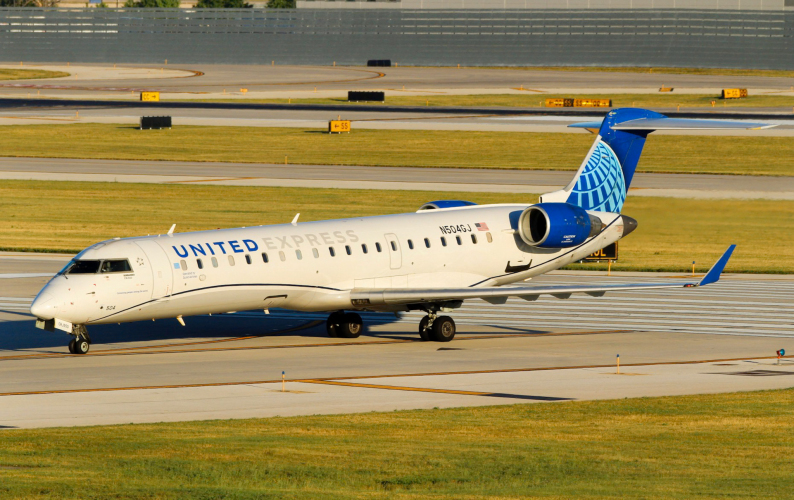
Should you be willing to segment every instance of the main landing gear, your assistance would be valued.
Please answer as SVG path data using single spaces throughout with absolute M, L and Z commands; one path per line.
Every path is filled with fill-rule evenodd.
M 74 324 L 72 334 L 76 337 L 69 342 L 69 352 L 73 354 L 87 354 L 90 348 L 91 341 L 86 328 L 84 325 L 75 325 Z
M 359 314 L 350 312 L 338 311 L 329 315 L 326 324 L 327 332 L 329 337 L 348 338 L 355 338 L 359 337 L 363 330 L 363 322 Z
M 454 321 L 450 316 L 438 316 L 433 312 L 429 312 L 428 315 L 422 318 L 419 324 L 419 332 L 421 339 L 425 341 L 448 342 L 454 339 L 456 328 Z
M 429 312 L 426 316 L 422 318 L 419 324 L 419 332 L 421 339 L 425 341 L 448 342 L 454 339 L 456 331 L 455 323 L 451 317 L 447 316 L 438 316 L 433 312 Z M 337 311 L 329 315 L 326 324 L 328 336 L 334 338 L 356 338 L 360 336 L 364 329 L 362 320 L 359 314 L 352 312 Z

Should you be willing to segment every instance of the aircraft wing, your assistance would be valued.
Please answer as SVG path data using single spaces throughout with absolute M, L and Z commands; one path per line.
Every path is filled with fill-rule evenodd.
M 683 283 L 653 283 L 571 286 L 519 286 L 470 288 L 380 289 L 372 289 L 352 290 L 351 299 L 354 305 L 363 306 L 372 305 L 413 304 L 451 302 L 477 298 L 496 304 L 504 303 L 510 297 L 517 297 L 530 301 L 535 300 L 541 295 L 549 295 L 559 298 L 568 298 L 574 293 L 583 293 L 593 296 L 602 296 L 609 291 L 641 290 L 671 288 L 694 288 L 707 285 L 718 281 L 736 245 L 731 245 L 722 256 L 699 282 Z

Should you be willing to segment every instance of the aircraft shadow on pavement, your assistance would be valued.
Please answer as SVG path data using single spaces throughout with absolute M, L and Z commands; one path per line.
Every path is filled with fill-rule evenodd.
M 293 336 L 327 338 L 324 321 L 308 319 L 299 313 L 292 317 L 283 311 L 278 317 L 247 313 L 184 317 L 186 326 L 181 326 L 175 319 L 89 326 L 89 334 L 95 344 L 119 344 L 137 342 L 184 342 L 257 336 Z M 14 315 L 13 319 L 0 322 L 0 351 L 34 350 L 41 349 L 49 351 L 67 345 L 71 337 L 60 330 L 50 332 L 35 328 L 34 318 L 28 314 L 9 311 L 0 311 L 7 315 Z M 384 339 L 405 340 L 418 338 L 417 328 L 419 316 L 413 322 L 413 317 L 400 319 L 389 313 L 366 313 L 364 319 L 367 326 L 381 326 L 403 321 L 398 331 L 368 332 L 364 336 Z M 466 325 L 459 325 L 459 333 L 490 334 L 500 335 L 506 333 L 524 334 L 529 333 L 550 333 L 545 331 L 511 327 L 489 332 L 469 330 Z

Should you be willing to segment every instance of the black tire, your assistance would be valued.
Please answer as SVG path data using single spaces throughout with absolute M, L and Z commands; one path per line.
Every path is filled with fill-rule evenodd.
M 328 336 L 332 338 L 336 338 L 340 336 L 339 333 L 341 330 L 341 324 L 344 317 L 344 313 L 340 312 L 335 312 L 330 314 L 326 322 L 326 327 Z
M 452 318 L 447 316 L 440 316 L 433 322 L 432 329 L 432 339 L 438 342 L 448 342 L 454 339 L 456 328 L 455 324 Z
M 75 345 L 76 343 L 76 339 L 72 339 L 69 343 L 68 348 L 70 353 L 72 354 L 76 354 L 76 349 Z
M 87 339 L 80 338 L 75 341 L 75 354 L 87 354 L 90 348 L 90 345 Z
M 358 338 L 363 331 L 363 322 L 359 314 L 355 313 L 346 313 L 344 316 L 340 326 L 339 337 L 346 338 Z
M 430 316 L 424 316 L 420 321 L 418 330 L 421 340 L 426 341 L 431 340 L 430 331 L 428 327 L 430 320 Z

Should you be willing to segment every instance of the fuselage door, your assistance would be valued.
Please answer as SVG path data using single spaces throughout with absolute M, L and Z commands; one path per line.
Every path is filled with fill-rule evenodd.
M 385 236 L 388 250 L 390 258 L 390 269 L 399 269 L 402 263 L 400 243 L 396 235 L 391 233 L 385 234 Z
M 155 241 L 149 240 L 142 240 L 135 242 L 145 253 L 151 265 L 153 278 L 152 298 L 155 299 L 171 295 L 173 288 L 172 265 L 165 252 Z

